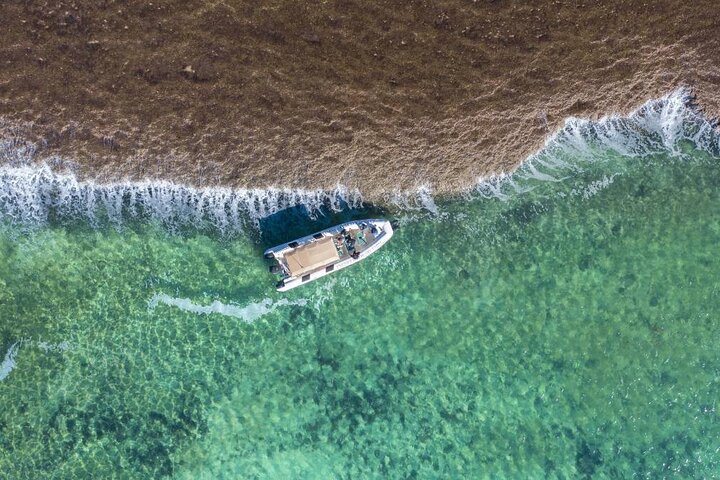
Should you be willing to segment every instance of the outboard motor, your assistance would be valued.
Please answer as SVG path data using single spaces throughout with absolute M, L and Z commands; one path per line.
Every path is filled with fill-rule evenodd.
M 270 265 L 269 268 L 270 273 L 276 274 L 280 274 L 282 271 L 279 265 Z

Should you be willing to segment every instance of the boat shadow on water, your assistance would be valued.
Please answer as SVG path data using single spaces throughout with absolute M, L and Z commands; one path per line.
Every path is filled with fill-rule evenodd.
M 323 230 L 332 226 L 354 220 L 360 220 L 368 218 L 382 218 L 388 215 L 384 208 L 369 204 L 365 204 L 361 207 L 353 207 L 343 202 L 340 209 L 334 209 L 329 206 L 324 206 L 319 209 L 310 210 L 304 205 L 300 205 L 283 210 L 259 220 L 260 234 L 260 247 L 264 250 L 270 247 Z

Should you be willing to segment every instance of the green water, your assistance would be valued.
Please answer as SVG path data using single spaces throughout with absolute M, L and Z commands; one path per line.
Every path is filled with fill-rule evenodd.
M 503 201 L 496 198 L 440 200 L 442 215 L 405 217 L 393 240 L 368 261 L 283 295 L 275 292 L 261 256 L 269 238 L 252 233 L 231 239 L 193 231 L 171 235 L 150 223 L 117 230 L 60 223 L 29 231 L 6 225 L 0 235 L 0 357 L 15 344 L 14 367 L 0 383 L 0 478 L 318 478 L 718 478 L 720 474 L 720 320 L 720 255 L 720 161 L 685 145 L 686 156 L 654 155 L 639 159 L 599 152 L 602 159 L 565 182 L 545 182 L 532 191 Z M 292 227 L 307 233 L 353 212 Z

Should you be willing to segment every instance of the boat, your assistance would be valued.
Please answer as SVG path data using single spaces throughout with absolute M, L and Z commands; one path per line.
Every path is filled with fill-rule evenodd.
M 275 261 L 270 267 L 270 272 L 282 276 L 275 286 L 278 291 L 283 292 L 318 279 L 362 261 L 375 252 L 393 236 L 393 228 L 390 221 L 379 219 L 364 220 L 347 222 L 269 249 L 264 252 L 264 258 Z

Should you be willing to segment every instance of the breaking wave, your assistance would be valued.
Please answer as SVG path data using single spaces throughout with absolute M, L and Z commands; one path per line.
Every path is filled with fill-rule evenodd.
M 703 117 L 693 105 L 693 97 L 687 89 L 679 89 L 662 98 L 649 101 L 626 117 L 608 116 L 596 122 L 577 118 L 568 118 L 563 128 L 550 138 L 542 149 L 531 156 L 512 173 L 479 179 L 473 193 L 483 197 L 504 200 L 554 183 L 571 181 L 592 166 L 612 158 L 624 157 L 636 158 L 662 154 L 669 154 L 680 157 L 686 154 L 685 147 L 706 152 L 716 157 L 720 152 L 720 138 L 717 134 L 716 125 Z M 586 184 L 571 185 L 569 189 L 584 197 L 612 183 L 614 171 Z
M 67 171 L 74 163 L 57 157 L 40 166 L 33 162 L 36 153 L 33 145 L 15 139 L 0 142 L 0 217 L 20 225 L 43 225 L 55 219 L 86 219 L 93 227 L 105 221 L 119 227 L 136 218 L 157 220 L 171 231 L 184 227 L 216 229 L 223 233 L 234 234 L 259 225 L 260 220 L 289 208 L 304 207 L 311 218 L 328 211 L 334 212 L 366 207 L 361 192 L 340 185 L 331 191 L 281 188 L 239 189 L 213 187 L 199 188 L 163 181 L 122 182 L 103 184 L 78 180 L 73 173 L 61 173 L 54 168 L 60 167 Z M 683 156 L 684 143 L 717 156 L 720 151 L 720 140 L 713 125 L 694 108 L 689 90 L 679 89 L 665 97 L 648 102 L 627 117 L 611 116 L 596 122 L 574 118 L 568 119 L 562 129 L 549 139 L 541 150 L 530 157 L 512 172 L 478 180 L 475 187 L 463 195 L 469 199 L 478 197 L 505 200 L 530 191 L 542 194 L 542 189 L 561 196 L 588 198 L 611 184 L 617 172 L 604 172 L 595 178 L 585 178 L 581 175 L 593 165 L 613 157 L 642 157 L 663 153 Z M 413 191 L 388 193 L 381 203 L 397 216 L 442 215 L 429 185 Z M 557 182 L 570 182 L 563 193 L 551 187 Z
M 334 211 L 357 207 L 363 203 L 359 192 L 339 186 L 333 191 L 314 190 L 266 189 L 196 188 L 164 181 L 127 182 L 104 184 L 80 181 L 73 175 L 54 172 L 48 165 L 36 166 L 6 166 L 0 167 L 0 216 L 22 225 L 42 225 L 55 218 L 86 218 L 94 227 L 104 220 L 117 227 L 134 218 L 148 218 L 158 221 L 171 230 L 183 227 L 211 227 L 226 233 L 239 232 L 263 218 L 288 208 L 302 205 L 306 207 L 310 215 L 315 215 L 324 208 Z

